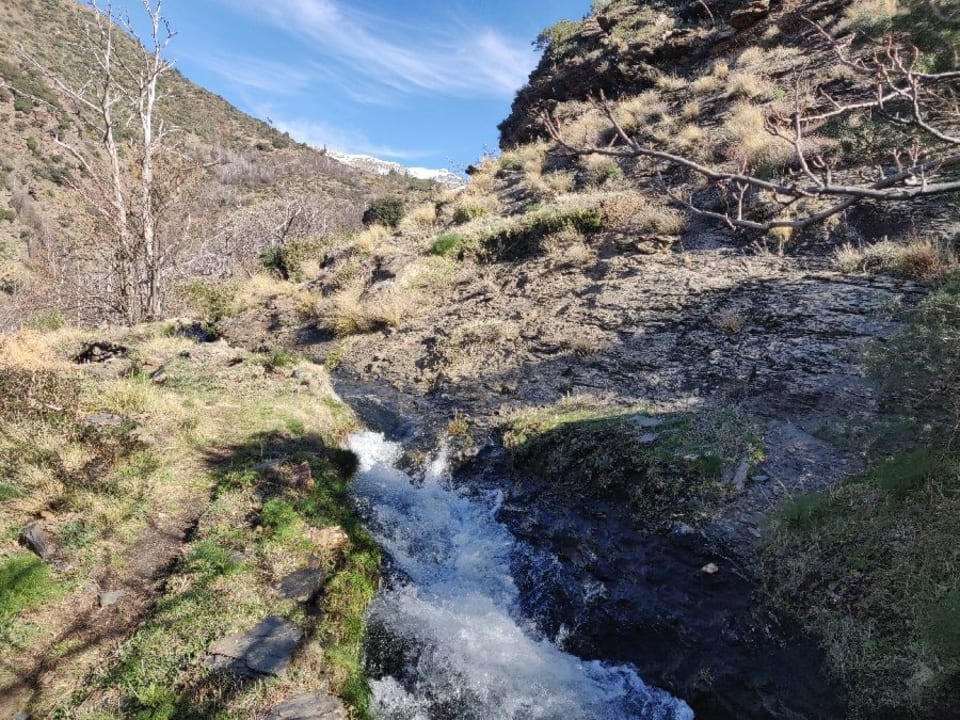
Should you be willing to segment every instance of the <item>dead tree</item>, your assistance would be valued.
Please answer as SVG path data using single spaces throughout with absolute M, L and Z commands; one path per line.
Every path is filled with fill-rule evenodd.
M 546 111 L 540 117 L 550 137 L 565 151 L 573 155 L 599 154 L 620 159 L 646 158 L 654 164 L 662 191 L 694 214 L 724 223 L 732 228 L 770 231 L 779 228 L 797 230 L 823 221 L 865 201 L 902 202 L 960 191 L 960 71 L 925 73 L 919 51 L 892 38 L 869 53 L 852 54 L 851 39 L 841 43 L 815 23 L 807 22 L 855 80 L 854 86 L 838 98 L 821 87 L 811 93 L 803 70 L 797 74 L 791 113 L 770 113 L 765 120 L 766 131 L 792 146 L 793 162 L 778 178 L 763 178 L 745 163 L 736 168 L 701 163 L 656 142 L 640 128 L 628 132 L 617 119 L 614 108 L 602 92 L 596 102 L 615 134 L 610 145 L 581 145 L 568 142 L 558 121 Z M 887 161 L 869 165 L 857 159 L 810 149 L 818 145 L 810 140 L 828 124 L 870 116 L 894 129 L 898 139 L 888 150 Z M 722 196 L 721 210 L 708 208 L 694 199 L 705 186 L 689 180 L 697 175 Z
M 25 53 L 25 57 L 49 79 L 74 112 L 79 128 L 79 138 L 68 138 L 61 132 L 53 140 L 77 162 L 87 180 L 70 183 L 83 197 L 107 237 L 101 258 L 107 262 L 100 281 L 103 304 L 130 323 L 157 318 L 161 312 L 173 247 L 163 231 L 164 214 L 175 200 L 177 188 L 182 184 L 183 159 L 174 152 L 170 141 L 173 130 L 160 118 L 156 108 L 161 98 L 160 81 L 173 67 L 164 55 L 174 36 L 162 13 L 162 0 L 141 0 L 150 26 L 146 41 L 136 34 L 129 19 L 115 15 L 109 3 L 103 8 L 94 0 L 89 0 L 88 9 L 78 8 L 78 54 L 91 73 L 82 82 L 71 81 Z

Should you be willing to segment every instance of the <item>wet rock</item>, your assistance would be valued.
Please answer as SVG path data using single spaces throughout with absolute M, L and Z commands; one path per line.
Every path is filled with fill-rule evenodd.
M 267 720 L 348 720 L 348 714 L 341 700 L 326 693 L 311 693 L 298 696 L 273 708 L 267 716 Z
M 303 634 L 299 627 L 291 622 L 272 615 L 247 632 L 226 637 L 211 644 L 204 662 L 206 666 L 215 670 L 228 672 L 241 677 L 255 677 L 259 675 L 281 675 L 286 669 L 293 653 L 301 641 Z
M 305 568 L 291 573 L 281 580 L 278 590 L 281 596 L 286 599 L 292 599 L 302 603 L 310 601 L 323 587 L 326 581 L 326 574 L 322 569 L 314 568 Z
M 708 575 L 714 575 L 719 572 L 719 568 L 717 564 L 712 562 L 705 565 L 701 568 L 701 572 L 702 572 Z
M 47 535 L 43 528 L 43 524 L 38 520 L 27 525 L 22 532 L 20 539 L 22 544 L 42 559 L 46 560 L 50 555 L 52 548 Z

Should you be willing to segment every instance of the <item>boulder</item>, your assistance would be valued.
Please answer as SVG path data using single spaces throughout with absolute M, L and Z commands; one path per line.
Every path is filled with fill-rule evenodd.
M 212 669 L 229 672 L 240 677 L 255 677 L 261 675 L 279 676 L 284 673 L 294 652 L 302 639 L 303 633 L 297 625 L 280 617 L 270 616 L 247 632 L 228 636 L 211 644 L 204 664 Z
M 295 697 L 273 708 L 267 716 L 267 720 L 348 720 L 348 714 L 341 700 L 326 693 L 310 693 Z
M 47 559 L 51 552 L 51 545 L 40 521 L 34 521 L 27 525 L 22 532 L 20 539 L 22 544 L 42 559 Z
M 323 587 L 326 581 L 326 573 L 320 568 L 303 568 L 287 575 L 280 583 L 278 590 L 281 596 L 286 599 L 292 599 L 302 603 L 310 601 Z

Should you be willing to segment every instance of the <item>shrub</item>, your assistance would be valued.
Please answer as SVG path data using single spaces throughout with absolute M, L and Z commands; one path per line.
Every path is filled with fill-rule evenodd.
M 232 314 L 237 292 L 236 288 L 232 283 L 198 280 L 186 284 L 182 287 L 181 292 L 191 312 L 196 314 L 203 323 L 216 323 Z
M 453 222 L 458 225 L 465 224 L 486 214 L 486 208 L 477 204 L 468 204 L 459 206 L 455 210 L 453 216 Z
M 545 29 L 538 35 L 534 44 L 537 50 L 543 52 L 553 59 L 559 59 L 576 47 L 573 40 L 581 28 L 581 23 L 564 19 Z
M 374 201 L 363 214 L 362 221 L 365 225 L 379 224 L 391 228 L 397 228 L 404 215 L 405 210 L 403 201 L 398 198 L 383 198 Z
M 431 245 L 429 252 L 430 254 L 445 257 L 450 257 L 455 256 L 462 257 L 464 244 L 461 236 L 455 233 L 446 233 L 436 238 Z

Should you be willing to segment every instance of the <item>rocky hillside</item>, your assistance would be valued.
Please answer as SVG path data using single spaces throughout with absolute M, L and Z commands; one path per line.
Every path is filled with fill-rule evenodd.
M 506 493 L 500 518 L 519 536 L 561 559 L 555 576 L 524 579 L 543 605 L 531 610 L 546 633 L 565 631 L 566 645 L 585 657 L 630 660 L 652 681 L 682 696 L 704 718 L 949 717 L 960 690 L 956 668 L 957 578 L 944 534 L 956 526 L 955 499 L 957 461 L 948 449 L 958 390 L 950 341 L 956 325 L 957 194 L 947 192 L 916 202 L 859 202 L 808 226 L 739 227 L 732 172 L 789 185 L 804 178 L 796 148 L 770 128 L 797 108 L 796 77 L 811 91 L 803 112 L 864 97 L 855 71 L 890 29 L 922 46 L 930 73 L 953 61 L 938 52 L 954 26 L 929 27 L 923 4 L 819 2 L 603 3 L 584 21 L 561 23 L 540 36 L 545 56 L 502 127 L 502 154 L 473 166 L 470 185 L 351 239 L 323 242 L 303 259 L 316 272 L 297 289 L 317 298 L 314 316 L 295 315 L 284 298 L 224 320 L 219 328 L 241 345 L 292 344 L 329 365 L 374 421 L 396 428 L 395 415 L 425 419 L 421 450 L 445 433 L 480 485 L 494 484 Z M 869 168 L 905 139 L 879 114 L 811 126 L 799 148 L 852 181 L 872 182 Z M 782 205 L 758 191 L 742 193 L 743 218 L 804 217 L 825 206 L 820 197 Z M 676 156 L 716 169 L 706 178 L 669 159 Z M 584 601 L 570 587 L 602 587 L 601 600 Z M 957 127 L 955 110 L 936 108 L 941 128 Z M 928 137 L 922 151 L 937 154 L 949 146 Z M 667 153 L 667 161 L 632 152 L 637 146 Z M 496 459 L 512 481 L 497 485 Z M 609 105 L 594 103 L 603 89 Z
M 555 564 L 511 567 L 525 613 L 543 634 L 583 658 L 634 663 L 646 680 L 683 698 L 703 720 L 953 718 L 960 703 L 960 585 L 957 549 L 960 488 L 955 436 L 960 417 L 957 191 L 914 197 L 915 189 L 954 181 L 957 24 L 950 4 L 920 0 L 832 0 L 677 2 L 609 0 L 581 21 L 563 22 L 540 35 L 544 57 L 502 126 L 502 153 L 477 163 L 466 188 L 368 203 L 364 230 L 308 229 L 263 256 L 271 273 L 193 286 L 189 296 L 197 331 L 222 343 L 194 348 L 177 325 L 115 340 L 137 358 L 162 353 L 167 385 L 142 361 L 130 378 L 109 380 L 107 402 L 94 402 L 99 385 L 81 385 L 87 404 L 120 416 L 183 401 L 175 436 L 188 454 L 198 430 L 240 412 L 218 392 L 244 382 L 295 396 L 294 406 L 325 391 L 305 359 L 324 365 L 365 423 L 404 436 L 415 468 L 441 440 L 470 486 L 502 493 L 497 520 Z M 181 639 L 166 652 L 162 624 L 189 635 L 185 607 L 192 586 L 213 601 L 239 561 L 256 608 L 280 577 L 285 525 L 319 522 L 316 505 L 295 493 L 300 465 L 284 460 L 278 468 L 245 464 L 215 479 L 216 500 L 202 514 L 193 546 L 158 608 L 173 615 L 150 615 L 114 672 L 96 672 L 79 652 L 83 672 L 96 680 L 94 711 L 125 707 L 188 718 L 201 701 L 240 715 L 269 707 L 272 690 L 315 690 L 310 683 L 239 696 L 196 682 L 207 675 L 183 659 L 210 651 L 200 640 Z M 281 182 L 254 183 L 260 168 L 303 164 L 303 148 L 272 148 L 275 135 L 250 127 L 237 168 L 245 173 L 224 232 L 207 238 L 222 253 L 254 223 L 265 238 L 279 221 L 264 213 Z M 334 689 L 364 708 L 357 625 L 349 622 L 369 586 L 361 584 L 342 619 L 347 661 L 331 669 Z M 918 87 L 919 113 L 893 99 L 872 107 L 870 78 L 883 69 Z M 40 512 L 43 483 L 12 481 L 21 524 Z M 35 104 L 10 116 L 24 127 L 50 128 L 57 117 Z M 68 559 L 76 555 L 58 505 L 45 510 Z M 829 214 L 837 184 L 869 191 Z M 157 688 L 159 662 L 178 669 L 176 693 Z M 372 559 L 356 535 L 356 573 L 367 579 Z M 206 641 L 250 629 L 210 621 Z M 288 435 L 301 435 L 306 421 L 297 414 L 280 420 Z M 342 430 L 336 400 L 316 398 Z M 21 661 L 40 678 L 47 667 L 27 653 Z M 332 470 L 324 456 L 304 458 L 318 472 Z M 29 455 L 31 479 L 51 464 Z M 312 628 L 291 603 L 288 616 Z M 77 468 L 74 454 L 52 467 Z M 311 154 L 317 173 L 331 160 Z M 26 169 L 45 162 L 27 153 Z M 266 483 L 282 497 L 258 494 Z M 243 515 L 236 534 L 224 526 Z M 286 370 L 294 352 L 303 366 Z M 30 613 L 50 612 L 40 599 Z
M 54 76 L 70 86 L 91 70 L 92 58 L 77 50 L 81 30 L 91 15 L 73 1 L 13 0 L 0 8 L 4 32 L 0 42 L 0 149 L 0 326 L 13 327 L 26 323 L 86 322 L 111 318 L 113 312 L 97 274 L 106 260 L 94 248 L 106 234 L 87 199 L 97 196 L 96 186 L 69 151 L 55 142 L 56 137 L 77 143 L 85 132 L 68 97 L 54 86 Z M 178 128 L 175 151 L 188 161 L 190 170 L 179 172 L 176 189 L 177 211 L 166 222 L 176 256 L 167 273 L 171 289 L 167 313 L 183 306 L 175 287 L 192 278 L 221 279 L 259 268 L 258 256 L 267 246 L 356 228 L 371 197 L 414 190 L 418 182 L 398 175 L 385 178 L 357 171 L 312 148 L 298 144 L 265 123 L 248 116 L 174 71 L 164 78 L 158 114 L 168 127 Z M 120 52 L 134 53 L 132 43 L 121 35 Z

